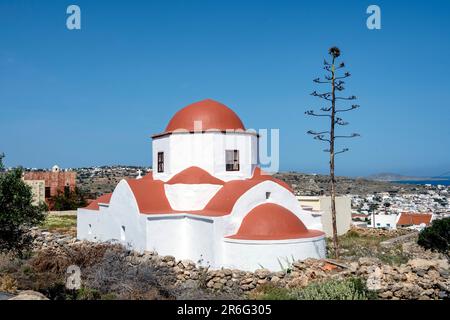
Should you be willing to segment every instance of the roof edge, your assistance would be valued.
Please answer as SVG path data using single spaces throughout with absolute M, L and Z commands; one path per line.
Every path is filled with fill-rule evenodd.
M 152 139 L 160 138 L 174 134 L 197 134 L 212 133 L 233 134 L 251 135 L 256 136 L 258 139 L 260 136 L 258 133 L 251 131 L 248 129 L 244 131 L 245 130 L 231 130 L 210 129 L 206 130 L 190 131 L 187 130 L 173 131 L 158 133 L 151 136 Z

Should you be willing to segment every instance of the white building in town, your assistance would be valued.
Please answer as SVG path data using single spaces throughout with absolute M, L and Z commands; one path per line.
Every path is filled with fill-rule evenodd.
M 93 241 L 117 241 L 139 251 L 154 250 L 163 255 L 172 255 L 179 259 L 189 259 L 216 268 L 225 267 L 252 270 L 263 267 L 273 270 L 280 269 L 279 261 L 290 259 L 321 258 L 325 256 L 325 236 L 320 218 L 312 215 L 310 211 L 303 210 L 289 186 L 265 173 L 257 166 L 258 152 L 258 135 L 246 130 L 241 120 L 231 109 L 213 100 L 203 100 L 183 108 L 174 115 L 163 132 L 153 136 L 153 171 L 138 179 L 122 180 L 111 194 L 105 194 L 85 208 L 78 209 L 77 238 Z
M 313 215 L 319 215 L 321 218 L 321 222 L 323 226 L 323 230 L 328 238 L 333 236 L 331 208 L 331 196 L 297 196 L 301 206 L 307 210 L 311 210 Z M 337 196 L 335 200 L 336 214 L 336 223 L 338 235 L 342 235 L 349 231 L 352 223 L 351 210 L 351 201 L 350 197 L 344 196 Z
M 370 217 L 370 221 L 368 225 L 368 227 L 373 228 L 394 229 L 398 228 L 397 227 L 397 223 L 399 216 L 400 215 L 394 214 L 372 214 L 367 217 Z
M 433 215 L 430 213 L 420 213 L 406 212 L 402 212 L 399 214 L 380 214 L 370 215 L 370 222 L 368 227 L 377 228 L 389 229 L 406 228 L 418 230 L 421 230 L 430 224 L 433 219 Z

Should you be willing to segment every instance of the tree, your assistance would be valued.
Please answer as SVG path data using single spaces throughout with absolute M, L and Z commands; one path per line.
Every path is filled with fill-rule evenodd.
M 20 253 L 30 245 L 32 239 L 28 234 L 29 228 L 39 224 L 45 219 L 45 204 L 41 204 L 37 206 L 32 204 L 32 192 L 30 187 L 23 182 L 22 177 L 22 168 L 16 168 L 0 174 L 0 252 L 13 252 Z M 2 153 L 0 156 L 0 170 L 4 168 L 2 160 L 4 156 Z
M 87 204 L 86 198 L 84 192 L 78 188 L 73 191 L 64 188 L 64 192 L 60 192 L 55 196 L 51 200 L 53 204 L 53 209 L 58 211 L 71 210 L 75 210 L 81 207 L 85 207 Z
M 419 234 L 418 240 L 418 244 L 426 249 L 436 250 L 445 254 L 449 257 L 450 251 L 450 218 L 444 218 L 442 219 L 434 220 L 431 225 L 423 229 Z
M 387 216 L 387 209 L 392 205 L 388 202 L 384 202 L 383 204 L 385 213 Z
M 320 113 L 310 110 L 306 111 L 305 114 L 316 117 L 325 117 L 330 119 L 330 126 L 329 130 L 316 132 L 312 130 L 306 132 L 311 135 L 317 140 L 329 143 L 329 148 L 323 151 L 329 153 L 330 181 L 331 209 L 333 233 L 333 245 L 335 258 L 339 257 L 338 239 L 337 235 L 336 216 L 336 207 L 335 203 L 336 191 L 335 168 L 335 155 L 349 151 L 348 147 L 335 152 L 335 139 L 344 138 L 351 138 L 360 136 L 356 133 L 348 135 L 336 135 L 335 130 L 337 125 L 342 127 L 349 124 L 341 118 L 339 114 L 359 108 L 359 105 L 355 104 L 337 109 L 337 101 L 344 101 L 355 100 L 356 96 L 341 97 L 336 95 L 336 92 L 344 91 L 344 79 L 350 77 L 350 73 L 346 72 L 342 74 L 337 73 L 346 66 L 343 62 L 337 64 L 337 60 L 340 55 L 340 49 L 336 47 L 331 47 L 328 52 L 331 57 L 331 63 L 324 59 L 324 69 L 327 73 L 323 79 L 317 78 L 312 81 L 318 84 L 326 84 L 330 86 L 330 91 L 322 93 L 315 91 L 311 93 L 312 96 L 320 98 L 326 101 L 326 106 L 322 107 Z
M 374 202 L 372 202 L 369 206 L 369 210 L 368 210 L 371 214 L 372 212 L 372 221 L 373 223 L 372 227 L 375 228 L 376 228 L 375 215 L 375 213 L 378 209 L 379 208 L 379 204 L 378 204 Z
M 3 158 L 5 157 L 4 153 L 0 153 L 0 172 L 3 172 L 4 171 Z

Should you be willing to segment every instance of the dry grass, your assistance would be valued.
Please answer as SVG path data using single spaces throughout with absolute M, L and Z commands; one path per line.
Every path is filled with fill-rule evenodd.
M 41 249 L 24 258 L 0 256 L 0 273 L 9 275 L 1 283 L 3 290 L 32 290 L 41 292 L 51 300 L 86 299 L 123 299 L 146 300 L 187 299 L 238 299 L 242 297 L 242 292 L 236 288 L 231 288 L 226 292 L 216 292 L 201 285 L 202 281 L 191 280 L 179 285 L 173 268 L 161 265 L 159 260 L 150 259 L 146 256 L 139 256 L 119 245 L 104 243 L 95 244 L 91 243 L 80 243 L 71 245 Z M 81 270 L 81 288 L 75 291 L 66 289 L 65 284 L 67 277 L 66 270 L 71 265 L 77 265 Z
M 408 232 L 403 230 L 395 231 L 377 230 L 356 228 L 352 228 L 349 232 L 339 237 L 340 258 L 351 260 L 355 260 L 361 257 L 374 257 L 379 259 L 383 262 L 393 265 L 401 264 L 407 261 L 407 256 L 403 253 L 401 245 L 398 245 L 387 248 L 380 245 L 383 241 L 402 235 Z M 328 243 L 329 256 L 333 256 L 333 252 L 331 239 L 327 239 Z
M 17 282 L 15 278 L 8 274 L 3 274 L 5 275 L 0 275 L 0 292 L 15 293 L 17 290 Z
M 107 250 L 119 252 L 123 249 L 118 245 L 112 245 L 102 243 L 104 244 L 99 244 L 80 246 L 63 247 L 57 251 L 53 249 L 45 249 L 38 252 L 32 257 L 29 263 L 34 270 L 38 272 L 42 272 L 65 273 L 69 265 L 76 265 L 82 268 L 90 267 L 100 262 L 103 258 Z
M 75 234 L 76 232 L 77 216 L 71 215 L 47 215 L 47 216 L 42 226 L 41 227 L 53 232 Z

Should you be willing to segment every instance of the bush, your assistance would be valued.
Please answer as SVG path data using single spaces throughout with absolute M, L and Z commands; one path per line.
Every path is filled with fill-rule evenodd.
M 29 262 L 34 271 L 39 272 L 49 272 L 57 274 L 64 275 L 67 269 L 71 265 L 76 265 L 82 268 L 91 267 L 102 261 L 106 252 L 109 251 L 120 252 L 122 251 L 122 247 L 118 245 L 112 245 L 105 243 L 98 243 L 98 244 L 78 246 L 63 247 L 57 252 L 50 248 L 41 250 L 32 257 Z
M 58 211 L 75 210 L 81 207 L 85 207 L 87 204 L 86 197 L 84 192 L 78 188 L 74 188 L 76 189 L 73 191 L 65 189 L 64 192 L 59 192 L 56 196 L 52 197 L 51 201 L 53 204 L 53 209 Z
M 331 279 L 312 283 L 303 288 L 297 288 L 289 289 L 282 287 L 278 287 L 272 284 L 263 285 L 257 288 L 254 293 L 250 295 L 250 298 L 265 300 L 363 300 L 376 299 L 376 293 L 368 290 L 364 281 L 360 278 L 353 277 L 342 280 Z
M 373 292 L 368 290 L 363 280 L 359 278 L 349 278 L 342 280 L 337 280 L 333 279 L 323 282 L 315 282 L 302 289 L 296 289 L 291 294 L 292 297 L 298 300 L 367 300 L 376 298 L 376 294 Z
M 81 287 L 76 293 L 76 300 L 99 300 L 102 298 L 100 293 L 97 290 L 86 287 Z
M 160 268 L 149 261 L 143 261 L 137 264 L 130 263 L 128 252 L 124 249 L 121 250 L 117 247 L 110 247 L 104 254 L 101 261 L 90 267 L 82 269 L 83 284 L 103 296 L 113 292 L 118 299 L 147 300 L 157 300 L 174 299 L 173 293 L 167 290 L 176 280 L 175 273 L 169 268 Z
M 278 287 L 272 284 L 264 284 L 264 285 L 257 287 L 257 288 L 254 293 L 249 296 L 253 298 L 264 300 L 293 300 L 294 298 L 292 294 L 292 291 L 286 288 L 282 287 Z
M 450 218 L 443 218 L 445 219 L 434 220 L 430 226 L 423 229 L 419 234 L 418 240 L 418 244 L 426 249 L 436 250 L 443 253 L 447 253 L 450 249 Z
M 29 228 L 38 225 L 44 220 L 45 216 L 46 206 L 43 204 L 36 206 L 32 204 L 32 192 L 30 187 L 23 182 L 22 177 L 22 171 L 19 167 L 10 171 L 0 173 L 0 252 L 14 252 L 20 254 L 31 245 L 32 239 L 28 233 Z M 0 171 L 4 170 L 2 161 L 3 155 L 0 153 Z

